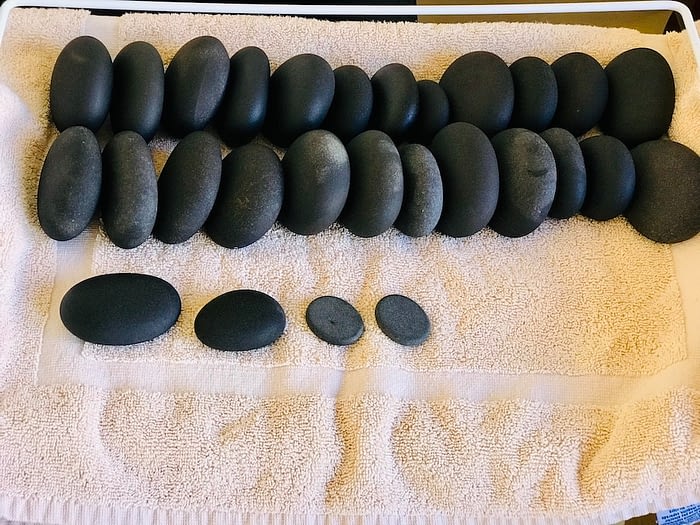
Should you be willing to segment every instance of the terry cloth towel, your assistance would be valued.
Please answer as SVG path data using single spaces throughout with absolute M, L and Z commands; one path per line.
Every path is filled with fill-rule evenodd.
M 601 223 L 579 218 L 546 221 L 536 232 L 521 239 L 506 239 L 487 229 L 464 240 L 437 235 L 412 240 L 393 230 L 373 239 L 358 239 L 340 226 L 307 238 L 277 226 L 260 241 L 242 250 L 223 249 L 201 234 L 176 247 L 151 240 L 130 252 L 114 247 L 97 224 L 75 240 L 59 243 L 45 237 L 36 220 L 35 199 L 42 161 L 56 132 L 48 118 L 48 85 L 53 64 L 63 45 L 78 35 L 97 31 L 114 56 L 128 41 L 147 40 L 157 47 L 167 63 L 184 42 L 203 33 L 219 37 L 230 53 L 252 44 L 267 51 L 273 68 L 297 53 L 316 52 L 333 65 L 356 64 L 371 74 L 386 63 L 403 62 L 419 78 L 437 79 L 454 58 L 473 50 L 492 50 L 508 62 L 532 54 L 551 62 L 569 51 L 586 51 L 605 64 L 622 51 L 643 45 L 659 50 L 673 66 L 678 96 L 670 137 L 700 152 L 700 92 L 695 64 L 685 35 L 649 36 L 631 30 L 515 23 L 451 24 L 332 22 L 298 18 L 176 14 L 131 14 L 104 21 L 84 11 L 14 9 L 0 52 L 0 276 L 0 518 L 46 523 L 175 524 L 268 523 L 529 523 L 608 524 L 637 514 L 700 502 L 700 237 L 674 246 L 653 243 L 637 234 L 623 218 Z M 183 313 L 172 331 L 151 342 L 120 349 L 81 343 L 62 327 L 56 309 L 66 289 L 85 277 L 116 271 L 139 271 L 168 279 L 182 295 Z M 193 334 L 193 318 L 212 297 L 239 288 L 257 289 L 278 299 L 289 319 L 284 336 L 270 347 L 243 353 L 221 353 L 203 346 Z M 338 295 L 358 307 L 367 331 L 353 347 L 332 347 L 312 336 L 303 315 L 311 300 L 322 295 Z M 416 349 L 398 346 L 381 333 L 373 316 L 378 299 L 393 292 L 407 295 L 423 306 L 433 323 L 430 338 Z M 160 135 L 151 144 L 158 170 L 176 143 Z

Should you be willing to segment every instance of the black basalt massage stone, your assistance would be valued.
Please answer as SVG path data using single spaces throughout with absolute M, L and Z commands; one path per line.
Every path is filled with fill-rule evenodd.
M 524 128 L 539 132 L 546 129 L 552 120 L 557 107 L 558 99 L 558 90 L 556 78 L 550 65 L 540 58 L 531 56 L 520 58 L 509 66 L 513 78 L 514 88 L 514 106 L 509 127 L 516 128 Z
M 626 146 L 617 138 L 605 135 L 599 135 L 581 141 L 580 146 L 584 158 L 587 175 L 587 190 L 581 213 L 590 218 L 601 221 L 611 219 L 625 212 L 635 191 L 635 168 L 632 156 Z
M 465 54 L 458 58 L 444 71 L 439 85 L 444 89 L 449 101 L 452 122 L 467 122 L 475 125 L 488 135 L 492 135 L 506 128 L 510 122 L 514 101 L 514 88 L 512 76 L 506 63 L 495 54 L 484 51 L 476 51 Z
M 399 142 L 404 138 L 414 122 L 418 113 L 419 95 L 416 79 L 410 69 L 401 63 L 393 63 L 381 67 L 372 77 L 371 82 L 373 90 L 373 110 L 371 119 L 373 128 L 384 132 L 391 137 L 394 141 Z
M 659 138 L 667 132 L 673 115 L 675 103 L 675 85 L 672 70 L 664 57 L 654 50 L 646 48 L 638 48 L 626 51 L 612 60 L 605 69 L 609 85 L 609 99 L 603 118 L 600 124 L 603 131 L 622 140 L 628 147 L 633 147 L 643 142 Z
M 552 152 L 544 139 L 534 132 L 521 128 L 512 128 L 499 133 L 493 137 L 492 142 L 498 161 L 500 177 L 500 191 L 497 208 L 489 224 L 494 231 L 508 237 L 521 237 L 534 231 L 546 218 L 554 199 L 556 187 L 556 164 Z
M 444 192 L 443 210 L 437 229 L 443 233 L 452 237 L 465 237 L 478 232 L 488 224 L 496 208 L 499 192 L 499 176 L 497 159 L 492 145 L 487 136 L 474 125 L 463 122 L 451 123 L 436 134 L 430 148 L 439 166 Z
M 345 65 L 334 69 L 335 87 L 333 100 L 322 127 L 332 132 L 345 143 L 367 129 L 372 112 L 373 102 L 373 95 L 372 84 L 365 71 L 355 65 Z
M 137 247 L 145 241 L 151 233 L 155 222 L 158 204 L 157 178 L 150 150 L 143 137 L 134 131 L 122 131 L 113 136 L 106 146 L 102 154 L 103 174 L 101 206 L 102 220 L 106 234 L 115 245 L 127 249 Z
M 91 343 L 109 345 L 127 345 L 151 340 L 163 334 L 175 324 L 180 313 L 181 305 L 179 294 L 169 283 L 155 276 L 132 273 L 115 273 L 96 276 L 82 281 L 71 288 L 62 299 L 60 307 L 60 316 L 65 327 L 77 337 Z
M 375 316 L 378 326 L 391 340 L 405 346 L 417 346 L 425 342 L 430 333 L 430 321 L 424 310 L 415 302 L 409 298 L 402 295 L 389 295 L 381 299 L 377 304 L 375 310 Z
M 342 346 L 350 345 L 358 341 L 364 332 L 364 324 L 360 315 L 354 307 L 343 299 L 332 296 L 325 296 L 314 299 L 308 306 L 306 312 L 306 322 L 313 333 L 322 340 L 333 345 Z
M 439 168 L 434 157 L 428 148 L 419 144 L 404 144 L 399 149 L 404 177 L 404 195 L 401 210 L 394 226 L 405 234 L 415 238 L 430 234 L 436 226 L 441 216 L 443 201 L 443 188 Z
M 199 36 L 185 43 L 177 52 L 165 71 L 165 85 L 163 119 L 167 129 L 177 137 L 182 137 L 193 131 L 202 130 L 210 121 L 218 108 L 224 94 L 228 79 L 230 66 L 228 53 L 221 41 L 211 36 Z
M 691 238 L 700 232 L 700 157 L 691 149 L 679 143 L 668 140 L 657 140 L 643 143 L 631 151 L 636 170 L 636 186 L 634 196 L 626 212 L 627 219 L 637 231 L 651 240 L 662 243 L 674 243 L 684 241 Z
M 232 150 L 223 160 L 221 182 L 216 200 L 206 224 L 206 230 L 212 240 L 222 246 L 229 248 L 239 248 L 247 246 L 262 238 L 274 224 L 278 216 L 282 205 L 284 176 L 281 163 L 275 152 L 265 145 L 252 143 Z
M 327 115 L 334 97 L 335 79 L 332 68 L 327 61 L 318 55 L 308 53 L 294 56 L 283 63 L 273 72 L 270 78 L 267 118 L 264 127 L 264 132 L 271 142 L 280 147 L 288 147 L 297 137 L 306 132 L 320 127 Z
M 117 133 L 121 131 L 130 130 L 140 134 L 146 142 L 150 141 L 156 133 L 161 119 L 164 96 L 164 67 L 160 54 L 150 43 L 138 41 L 127 45 L 116 56 L 113 65 L 114 77 L 110 113 L 110 118 L 113 131 Z
M 213 136 L 204 131 L 194 131 L 181 140 L 174 149 L 167 160 L 158 180 L 158 190 L 159 194 L 158 209 L 154 232 L 155 237 L 166 243 L 173 244 L 181 243 L 187 240 L 199 230 L 205 222 L 214 204 L 220 183 L 222 165 L 220 144 Z
M 326 130 L 313 130 L 305 133 L 295 140 L 285 153 L 282 162 L 285 177 L 284 198 L 279 220 L 287 228 L 296 234 L 309 235 L 316 234 L 326 229 L 337 220 L 345 205 L 350 187 L 351 176 L 350 161 L 345 147 L 337 136 Z
M 101 189 L 101 158 L 100 147 L 94 134 L 87 127 L 75 126 L 66 129 L 55 139 L 46 156 L 39 179 L 37 199 L 37 209 L 40 226 L 47 235 L 53 239 L 62 241 L 72 239 L 78 235 L 88 226 L 97 208 Z
M 271 344 L 281 336 L 286 326 L 286 319 L 283 309 L 276 300 L 264 293 L 253 290 L 234 290 L 221 295 L 213 299 L 200 310 L 195 319 L 194 327 L 195 333 L 202 343 L 212 348 L 225 351 L 244 351 L 260 348 Z
M 549 212 L 550 217 L 561 219 L 572 217 L 579 212 L 586 196 L 586 170 L 582 152 L 577 139 L 569 132 L 562 128 L 550 128 L 540 134 L 552 151 L 556 164 L 557 177 L 555 197 Z
M 84 126 L 95 132 L 100 128 L 109 111 L 113 79 L 113 69 L 111 57 L 105 46 L 96 38 L 89 36 L 80 36 L 69 42 L 59 54 L 53 69 L 50 85 L 50 111 L 52 119 L 60 132 L 72 126 Z
M 352 173 L 347 201 L 341 216 L 341 223 L 354 234 L 360 237 L 374 237 L 384 232 L 392 226 L 399 214 L 402 204 L 404 188 L 401 160 L 398 151 L 391 138 L 384 132 L 377 130 L 368 130 L 355 137 L 348 145 L 347 149 Z
M 430 80 L 421 80 L 417 82 L 419 98 L 418 109 L 418 113 L 414 122 L 411 136 L 414 141 L 424 145 L 429 145 L 437 132 L 449 123 L 450 113 L 449 102 L 444 91 L 437 82 Z
M 229 77 L 226 89 L 218 112 L 217 129 L 223 141 L 231 147 L 235 147 L 248 143 L 261 131 L 267 111 L 268 91 L 270 72 L 269 60 L 265 52 L 256 46 L 249 46 L 239 50 L 230 59 Z

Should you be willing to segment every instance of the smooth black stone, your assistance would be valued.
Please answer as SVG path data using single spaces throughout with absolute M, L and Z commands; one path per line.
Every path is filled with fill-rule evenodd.
M 510 122 L 514 101 L 514 88 L 512 76 L 506 63 L 495 54 L 484 51 L 475 51 L 463 55 L 455 60 L 445 71 L 439 83 L 447 95 L 450 105 L 451 122 L 466 122 L 475 125 L 488 135 L 492 135 L 506 128 Z
M 181 306 L 179 294 L 169 283 L 155 276 L 132 273 L 118 273 L 95 276 L 82 281 L 71 288 L 63 297 L 60 307 L 60 317 L 66 328 L 77 337 L 91 343 L 109 345 L 128 345 L 151 340 L 163 334 L 173 326 L 179 317 Z
M 333 345 L 342 346 L 350 345 L 358 341 L 364 332 L 364 323 L 358 311 L 349 303 L 342 299 L 332 296 L 325 296 L 314 299 L 308 306 L 306 312 L 306 322 L 313 333 L 322 340 Z
M 628 220 L 637 231 L 651 240 L 662 243 L 677 243 L 691 238 L 700 232 L 700 157 L 691 149 L 679 143 L 668 140 L 657 140 L 644 143 L 631 150 L 636 170 L 636 186 L 634 196 L 625 214 Z
M 443 186 L 439 168 L 433 155 L 428 148 L 419 144 L 406 144 L 401 146 L 399 150 L 404 178 L 404 193 L 402 207 L 394 225 L 398 229 L 405 234 L 415 238 L 430 234 L 436 226 L 440 218 L 443 204 Z
M 382 66 L 372 77 L 371 82 L 373 90 L 373 107 L 371 120 L 374 128 L 384 132 L 397 142 L 404 138 L 414 122 L 418 113 L 419 95 L 416 79 L 410 69 L 400 63 L 394 63 Z
M 540 134 L 552 151 L 556 163 L 557 179 L 554 200 L 549 212 L 550 217 L 561 219 L 572 217 L 580 211 L 586 195 L 586 170 L 582 152 L 578 142 L 572 134 L 562 128 L 550 128 Z
M 264 133 L 271 142 L 280 147 L 287 147 L 297 138 L 305 132 L 319 128 L 328 114 L 334 96 L 335 78 L 331 67 L 326 60 L 317 55 L 308 53 L 294 56 L 283 63 L 273 72 L 270 78 L 267 118 L 264 127 Z
M 376 306 L 375 311 L 376 320 L 381 330 L 393 341 L 405 346 L 417 346 L 426 341 L 430 333 L 430 321 L 424 310 L 415 302 L 409 298 L 402 295 L 389 295 L 381 299 Z
M 439 231 L 452 237 L 463 237 L 471 235 L 479 231 L 489 223 L 496 208 L 499 192 L 499 176 L 497 159 L 492 145 L 487 136 L 474 125 L 463 122 L 451 123 L 436 134 L 430 148 L 439 166 L 444 192 L 443 211 L 437 227 Z
M 402 169 L 400 156 L 391 138 L 380 130 L 368 130 L 355 137 L 347 146 L 352 176 L 346 205 L 341 216 L 341 223 L 357 236 L 366 238 L 376 236 L 386 231 L 392 226 L 399 214 L 402 204 L 404 187 Z
M 177 137 L 182 137 L 194 131 L 203 129 L 214 116 L 224 95 L 228 79 L 230 66 L 228 53 L 221 41 L 211 36 L 200 36 L 189 41 L 179 49 L 165 71 L 165 85 L 163 119 L 166 128 Z
M 668 132 L 675 106 L 675 85 L 672 70 L 663 56 L 654 50 L 646 48 L 639 48 L 626 51 L 612 60 L 605 68 L 609 86 L 609 97 L 604 116 L 600 124 L 603 131 L 622 140 L 629 148 L 644 142 L 659 138 Z
M 81 36 L 74 39 L 66 45 L 59 55 L 53 69 L 50 85 L 50 114 L 57 128 L 61 131 L 73 126 L 84 126 L 95 132 L 101 127 L 109 111 L 113 79 L 113 69 L 111 57 L 105 46 L 96 38 L 89 36 Z
M 205 222 L 214 204 L 220 183 L 222 166 L 220 144 L 213 136 L 204 131 L 195 131 L 180 141 L 169 156 L 158 180 L 158 192 L 159 198 L 156 222 L 153 233 L 159 240 L 171 244 L 181 243 L 187 240 L 199 230 Z
M 113 66 L 114 77 L 110 113 L 110 117 L 112 128 L 115 133 L 126 130 L 134 131 L 142 136 L 146 142 L 150 141 L 156 133 L 161 120 L 164 96 L 164 66 L 159 52 L 150 44 L 146 42 L 138 41 L 129 44 L 122 49 L 115 58 Z
M 500 180 L 500 191 L 497 208 L 489 224 L 494 231 L 508 237 L 521 237 L 534 231 L 546 218 L 555 196 L 557 175 L 555 159 L 548 145 L 538 134 L 523 128 L 512 128 L 499 133 L 493 137 L 492 142 L 498 161 Z
M 297 234 L 312 235 L 323 231 L 336 221 L 341 213 L 348 197 L 351 178 L 350 161 L 345 147 L 335 135 L 325 130 L 312 130 L 302 135 L 291 144 L 283 158 L 282 163 L 285 176 L 285 187 L 283 204 L 279 220 L 286 228 Z
M 552 121 L 558 102 L 558 88 L 556 78 L 550 65 L 540 58 L 531 56 L 521 58 L 510 65 L 510 69 L 514 84 L 514 106 L 509 127 L 516 128 L 524 128 L 539 132 L 546 129 Z
M 625 212 L 631 200 L 635 190 L 635 166 L 630 152 L 620 140 L 612 136 L 600 135 L 583 140 L 580 144 L 584 159 L 587 175 L 587 190 L 581 213 L 590 218 L 601 221 L 611 219 Z
M 151 233 L 155 222 L 158 204 L 158 191 L 156 174 L 150 150 L 142 136 L 133 131 L 123 131 L 113 136 L 106 146 L 102 154 L 103 172 L 101 207 L 104 229 L 111 241 L 117 246 L 127 249 L 136 247 L 143 243 Z
M 418 113 L 414 122 L 411 135 L 413 141 L 425 145 L 429 145 L 437 132 L 449 123 L 450 113 L 449 102 L 445 93 L 438 83 L 431 80 L 421 80 L 417 82 L 419 98 L 418 109 Z
M 44 232 L 53 239 L 62 241 L 72 239 L 85 230 L 94 215 L 98 205 L 101 188 L 101 154 L 99 145 L 95 136 L 89 129 L 81 126 L 66 128 L 55 140 L 48 151 L 43 165 L 38 185 L 37 208 L 39 222 Z
M 249 142 L 261 131 L 267 111 L 270 70 L 269 59 L 263 50 L 254 46 L 249 46 L 241 49 L 232 56 L 230 60 L 229 77 L 227 87 L 218 112 L 217 130 L 225 143 L 232 147 L 240 146 Z
M 221 181 L 217 198 L 206 224 L 207 233 L 217 244 L 229 248 L 240 248 L 251 244 L 263 237 L 275 223 L 281 209 L 283 198 L 283 182 L 284 176 L 281 162 L 273 150 L 261 144 L 249 144 L 232 150 L 223 160 Z
M 560 127 L 566 129 L 576 136 L 580 136 L 598 124 L 603 115 L 608 99 L 608 81 L 605 72 L 600 64 L 592 57 L 584 53 L 574 52 L 565 55 L 556 60 L 551 66 L 556 78 L 558 89 L 558 102 L 556 111 L 551 123 L 552 127 Z
M 335 134 L 345 143 L 367 129 L 372 112 L 373 102 L 373 94 L 371 81 L 365 71 L 355 65 L 345 65 L 334 69 L 335 87 L 333 100 L 322 127 Z
M 283 309 L 275 299 L 261 292 L 253 290 L 234 290 L 221 295 L 213 299 L 200 310 L 195 319 L 194 330 L 200 341 L 211 348 L 227 351 L 242 351 L 260 348 L 271 344 L 281 336 L 286 326 L 286 319 Z

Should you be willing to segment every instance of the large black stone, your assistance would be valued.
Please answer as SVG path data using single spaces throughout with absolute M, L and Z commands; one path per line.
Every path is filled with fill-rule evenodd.
M 389 295 L 381 299 L 375 307 L 375 318 L 380 329 L 392 340 L 404 346 L 417 346 L 426 341 L 430 333 L 430 321 L 424 310 L 414 301 L 402 295 Z
M 384 132 L 397 142 L 401 141 L 407 134 L 414 122 L 418 113 L 419 95 L 416 79 L 410 69 L 399 63 L 393 63 L 381 67 L 372 77 L 371 82 L 373 90 L 373 108 L 371 120 L 374 128 Z
M 558 104 L 558 90 L 556 78 L 550 65 L 540 58 L 531 56 L 521 58 L 510 65 L 510 69 L 514 84 L 514 106 L 509 126 L 513 128 L 524 128 L 539 132 L 547 128 L 552 120 Z
M 366 72 L 355 65 L 345 65 L 334 69 L 335 87 L 333 100 L 322 127 L 334 133 L 345 143 L 367 129 L 372 112 L 373 102 L 373 95 L 372 84 Z
M 417 82 L 419 98 L 418 112 L 411 131 L 411 137 L 413 141 L 425 145 L 429 145 L 437 132 L 449 123 L 450 113 L 449 102 L 444 91 L 437 82 L 430 80 L 421 80 Z
M 436 226 L 440 218 L 443 204 L 443 186 L 439 168 L 434 157 L 428 148 L 419 144 L 405 144 L 399 148 L 404 178 L 404 194 L 402 206 L 394 226 L 405 234 L 414 237 L 424 236 L 430 234 Z
M 306 312 L 306 320 L 309 327 L 314 334 L 322 340 L 334 345 L 343 346 L 354 344 L 364 334 L 364 324 L 360 315 L 352 305 L 344 300 L 333 296 L 324 296 L 313 300 L 308 306 Z
M 577 139 L 568 131 L 562 128 L 550 128 L 540 134 L 552 151 L 556 164 L 557 177 L 555 197 L 549 212 L 550 217 L 561 219 L 572 217 L 579 212 L 586 196 L 586 170 L 582 152 Z

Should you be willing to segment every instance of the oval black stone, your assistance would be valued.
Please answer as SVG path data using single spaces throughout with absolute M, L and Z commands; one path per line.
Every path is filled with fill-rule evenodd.
M 375 316 L 378 326 L 391 340 L 405 346 L 417 346 L 426 341 L 430 333 L 430 321 L 424 310 L 415 302 L 409 298 L 402 295 L 389 295 L 381 299 L 375 307 Z
M 372 112 L 373 102 L 373 94 L 371 81 L 365 71 L 355 65 L 345 65 L 334 69 L 335 87 L 333 100 L 322 127 L 334 133 L 345 143 L 367 129 Z
M 177 52 L 165 71 L 165 97 L 163 113 L 163 121 L 169 131 L 178 137 L 182 137 L 193 131 L 201 130 L 210 122 L 219 106 L 225 91 L 228 79 L 230 66 L 228 53 L 221 41 L 211 36 L 199 36 L 185 43 Z
M 608 79 L 602 67 L 594 58 L 587 54 L 579 52 L 573 52 L 565 55 L 556 60 L 551 66 L 556 78 L 558 89 L 558 102 L 556 111 L 551 124 L 554 127 L 560 127 L 566 129 L 576 136 L 580 136 L 598 124 L 604 112 L 608 98 Z
M 219 109 L 218 116 L 217 129 L 224 142 L 232 147 L 240 146 L 249 142 L 261 131 L 267 111 L 268 94 L 270 71 L 269 59 L 263 50 L 254 46 L 250 46 L 241 49 L 231 57 L 230 63 L 228 84 Z
M 515 128 L 524 128 L 539 132 L 546 129 L 552 120 L 558 104 L 558 88 L 556 78 L 550 65 L 540 58 L 531 56 L 521 58 L 510 65 L 510 69 L 514 84 L 514 106 L 509 127 Z
M 583 140 L 580 144 L 584 159 L 587 175 L 587 190 L 581 213 L 590 218 L 601 221 L 611 219 L 625 212 L 635 191 L 635 166 L 630 152 L 620 140 L 606 135 L 599 135 Z
M 549 212 L 550 217 L 561 219 L 572 217 L 580 211 L 586 195 L 586 170 L 582 152 L 578 142 L 572 134 L 562 128 L 550 128 L 540 134 L 552 151 L 556 163 L 557 179 L 554 200 Z
M 358 341 L 364 332 L 364 324 L 360 315 L 352 305 L 344 300 L 333 296 L 325 296 L 314 299 L 308 306 L 306 312 L 306 322 L 313 333 L 322 340 L 333 345 L 342 346 L 350 345 Z
M 199 230 L 205 222 L 214 204 L 220 183 L 222 165 L 220 144 L 213 136 L 204 131 L 195 131 L 180 141 L 169 156 L 158 180 L 158 190 L 159 198 L 157 216 L 153 234 L 160 240 L 170 244 L 180 243 L 187 240 Z
M 287 147 L 298 137 L 305 132 L 319 128 L 327 115 L 333 99 L 335 86 L 335 78 L 331 67 L 326 60 L 317 55 L 308 53 L 294 56 L 283 63 L 270 76 L 268 110 L 264 130 L 266 135 L 276 146 Z
M 268 295 L 254 290 L 234 290 L 221 295 L 213 299 L 200 310 L 195 319 L 194 330 L 200 341 L 211 348 L 227 351 L 242 351 L 260 348 L 271 344 L 281 336 L 286 326 L 286 318 L 283 310 L 277 301 Z
M 347 146 L 351 169 L 350 189 L 346 205 L 341 215 L 341 223 L 354 234 L 360 237 L 372 237 L 383 233 L 393 225 L 400 211 L 403 197 L 403 176 L 400 156 L 391 138 L 380 130 L 368 130 L 355 137 Z
M 428 148 L 419 144 L 406 144 L 401 146 L 399 150 L 404 178 L 404 194 L 402 206 L 394 226 L 405 234 L 414 237 L 424 236 L 430 234 L 436 226 L 440 218 L 443 204 L 443 186 L 439 168 L 434 157 Z
M 636 170 L 636 186 L 634 196 L 625 214 L 628 220 L 637 231 L 651 240 L 662 243 L 677 243 L 691 238 L 700 232 L 700 157 L 691 149 L 679 143 L 668 140 L 659 140 L 643 143 L 631 151 Z
M 111 57 L 105 46 L 96 38 L 89 36 L 81 36 L 74 39 L 66 45 L 59 55 L 53 69 L 50 86 L 50 112 L 57 129 L 61 131 L 73 126 L 84 126 L 95 132 L 101 127 L 109 111 L 113 79 L 113 69 Z
M 37 209 L 39 222 L 44 232 L 53 239 L 62 241 L 72 239 L 85 230 L 94 215 L 98 205 L 101 188 L 101 158 L 100 147 L 94 134 L 87 127 L 75 126 L 66 129 L 58 136 L 51 146 L 45 159 L 38 184 Z
M 112 128 L 115 133 L 126 130 L 134 131 L 142 136 L 146 142 L 150 141 L 156 133 L 161 119 L 164 96 L 164 67 L 160 54 L 152 45 L 146 42 L 139 41 L 130 43 L 121 50 L 115 58 L 113 66 L 114 78 L 110 114 Z
M 91 343 L 109 345 L 127 345 L 151 340 L 163 334 L 175 324 L 180 313 L 181 305 L 179 294 L 169 283 L 155 276 L 132 273 L 118 273 L 95 276 L 82 281 L 71 288 L 63 297 L 60 307 L 60 316 L 65 327 L 77 337 Z
M 429 145 L 437 132 L 449 123 L 450 113 L 449 102 L 445 93 L 438 83 L 431 80 L 421 80 L 417 82 L 419 98 L 418 111 L 411 134 L 414 141 L 424 145 Z
M 158 204 L 157 178 L 150 150 L 142 136 L 133 131 L 123 131 L 113 136 L 104 149 L 102 157 L 103 169 L 102 197 L 101 201 L 102 219 L 105 231 L 114 244 L 125 249 L 133 248 L 143 243 L 151 233 L 155 222 Z
M 282 160 L 285 177 L 285 188 L 283 204 L 280 216 L 280 222 L 295 234 L 312 235 L 320 232 L 327 228 L 337 220 L 345 205 L 350 186 L 351 174 L 348 153 L 340 140 L 330 132 L 325 130 L 312 130 L 302 135 L 292 143 Z
M 416 80 L 411 70 L 402 64 L 394 63 L 381 67 L 372 77 L 371 82 L 373 90 L 373 103 L 372 118 L 373 128 L 384 132 L 397 142 L 404 138 L 416 119 L 418 111 L 419 96 Z
M 444 198 L 442 215 L 436 229 L 447 235 L 454 237 L 463 237 L 471 235 L 479 231 L 489 223 L 496 208 L 499 192 L 499 176 L 497 159 L 492 145 L 487 136 L 474 125 L 463 122 L 451 123 L 436 134 L 430 148 L 438 164 L 442 178 Z
M 217 244 L 229 248 L 238 248 L 250 245 L 265 235 L 277 219 L 283 202 L 283 172 L 281 162 L 273 150 L 261 144 L 249 144 L 232 150 L 223 160 L 221 182 L 217 198 L 206 224 L 207 233 Z
M 626 51 L 612 60 L 605 68 L 609 86 L 609 96 L 607 106 L 601 123 L 601 129 L 607 134 L 617 137 L 630 148 L 643 142 L 659 138 L 668 131 L 675 107 L 675 85 L 672 70 L 663 56 L 654 50 L 646 48 L 638 48 Z
M 440 83 L 448 98 L 450 105 L 450 117 L 453 122 L 466 122 L 475 125 L 488 135 L 492 135 L 506 128 L 510 122 L 514 101 L 514 88 L 512 76 L 506 63 L 495 54 L 484 51 L 476 51 L 465 54 L 453 61 L 443 74 Z

